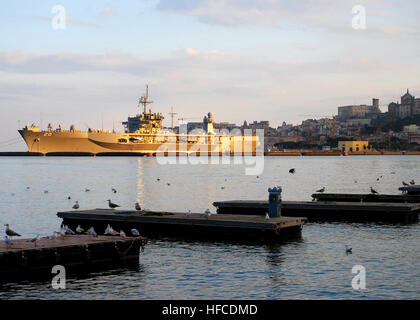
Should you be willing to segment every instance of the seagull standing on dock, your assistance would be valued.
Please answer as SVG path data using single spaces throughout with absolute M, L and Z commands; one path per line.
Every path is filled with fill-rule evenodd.
M 188 210 L 185 214 L 187 217 L 191 215 L 191 210 Z
M 72 208 L 76 210 L 80 208 L 80 206 L 77 200 Z
M 8 236 L 5 236 L 5 242 L 8 248 L 13 244 L 11 240 Z
M 76 229 L 76 233 L 80 234 L 84 233 L 85 230 L 82 228 L 81 227 L 79 224 L 78 227 Z
M 66 234 L 70 234 L 74 235 L 76 233 L 66 225 L 64 225 L 64 229 Z
M 88 231 L 90 235 L 94 237 L 98 237 L 98 236 L 93 227 L 91 227 Z
M 106 201 L 108 201 L 108 204 L 111 209 L 116 209 L 114 208 L 121 207 L 119 205 L 112 203 L 110 199 Z
M 12 240 L 12 237 L 17 236 L 19 237 L 22 236 L 11 229 L 9 228 L 9 224 L 5 224 L 6 228 L 5 232 L 7 236 L 9 236 Z
M 269 220 L 270 218 L 269 214 L 267 213 L 266 212 L 265 219 L 265 220 Z
M 323 188 L 316 191 L 316 192 L 321 193 L 323 193 L 325 191 L 325 187 L 323 187 Z
M 371 187 L 370 186 L 371 193 L 374 194 L 378 194 L 378 192 Z
M 106 229 L 105 230 L 104 234 L 107 235 L 112 235 L 113 229 L 110 225 L 111 224 L 108 224 Z
M 39 234 L 38 234 L 36 237 L 28 241 L 29 242 L 34 243 L 35 248 L 37 243 L 41 238 Z
M 141 207 L 139 203 L 137 202 L 136 201 L 135 208 L 137 211 L 141 211 Z
M 211 216 L 212 212 L 211 214 L 210 209 L 206 209 L 205 212 L 205 213 L 202 217 L 207 219 Z
M 131 232 L 133 236 L 140 236 L 140 232 L 136 229 L 132 228 L 134 229 L 131 229 Z
M 121 236 L 119 237 L 125 238 L 126 236 L 125 232 L 122 230 L 121 230 L 119 235 Z

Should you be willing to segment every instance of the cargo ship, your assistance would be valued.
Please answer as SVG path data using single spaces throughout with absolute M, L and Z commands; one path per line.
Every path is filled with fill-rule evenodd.
M 182 130 L 175 132 L 164 128 L 162 124 L 164 118 L 161 113 L 154 113 L 151 109 L 147 110 L 148 105 L 152 103 L 149 99 L 149 93 L 148 86 L 146 86 L 146 93 L 139 99 L 138 106 L 143 108 L 143 112 L 133 117 L 129 117 L 127 121 L 122 123 L 125 128 L 124 133 L 112 132 L 101 129 L 94 129 L 90 128 L 86 131 L 79 131 L 75 125 L 71 125 L 69 130 L 64 130 L 60 125 L 54 130 L 51 123 L 45 132 L 35 125 L 26 126 L 22 129 L 18 130 L 28 146 L 28 151 L 46 154 L 78 154 L 83 153 L 96 154 L 138 154 L 149 155 L 166 154 L 175 155 L 206 154 L 255 155 L 260 144 L 258 135 L 231 135 L 227 133 L 219 134 L 214 129 L 213 113 L 209 112 L 203 119 L 203 130 L 198 133 L 189 133 Z

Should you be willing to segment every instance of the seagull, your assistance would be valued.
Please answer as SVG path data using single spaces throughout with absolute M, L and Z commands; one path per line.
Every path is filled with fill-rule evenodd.
M 136 201 L 135 208 L 137 211 L 141 211 L 141 207 L 139 203 L 137 202 Z
M 65 224 L 64 229 L 66 234 L 70 234 L 74 235 L 76 233 L 66 225 Z
M 295 172 L 295 168 L 293 168 L 289 170 L 289 173 L 294 174 Z
M 59 235 L 59 233 L 55 231 L 54 231 L 52 235 L 46 238 L 53 240 L 51 239 L 57 239 Z
M 71 198 L 71 196 L 67 196 L 69 197 L 66 199 L 70 200 Z
M 170 183 L 167 183 L 168 186 L 170 186 Z
M 409 183 L 412 185 L 415 185 L 415 181 L 413 180 L 412 179 Z
M 26 187 L 27 190 L 31 189 L 29 188 L 31 187 Z
M 85 230 L 82 228 L 81 227 L 79 224 L 78 227 L 76 229 L 76 233 L 81 234 L 82 232 L 83 234 Z
M 157 181 L 160 181 L 160 178 L 157 178 Z
M 5 236 L 5 242 L 7 246 L 8 247 L 9 247 L 13 244 L 11 240 L 8 236 Z
M 269 214 L 267 213 L 266 212 L 265 219 L 265 220 L 269 220 L 270 218 Z
M 371 193 L 374 194 L 378 194 L 378 192 L 371 187 L 370 186 Z
M 90 192 L 90 189 L 86 188 L 85 191 L 86 192 Z
M 105 228 L 105 233 L 103 234 L 108 235 L 112 235 L 112 230 L 113 232 L 112 226 L 111 228 L 110 224 L 108 224 L 106 230 Z
M 316 192 L 321 193 L 323 193 L 325 191 L 325 187 L 323 187 L 323 188 L 316 191 Z
M 225 188 L 226 187 L 222 186 L 221 189 L 224 190 Z
M 64 237 L 66 234 L 66 230 L 63 225 L 62 227 L 61 225 L 60 232 L 59 233 L 61 237 Z
M 36 243 L 41 239 L 40 235 L 38 234 L 36 237 L 28 241 L 29 242 L 35 243 L 34 244 L 35 248 L 36 247 Z
M 112 188 L 112 192 L 115 193 L 117 193 L 117 190 L 114 188 Z
M 256 176 L 257 180 L 259 177 L 260 176 Z
M 138 230 L 136 229 L 131 229 L 131 232 L 133 236 L 140 236 L 140 234 Z
M 212 212 L 211 214 L 210 209 L 206 209 L 205 212 L 205 213 L 202 217 L 207 219 L 211 216 Z
M 408 184 L 404 181 L 402 181 L 403 186 L 409 186 L 409 184 Z
M 116 209 L 114 208 L 121 207 L 119 205 L 112 203 L 110 199 L 106 201 L 108 201 L 108 204 L 111 209 Z
M 93 227 L 91 227 L 88 231 L 90 235 L 94 237 L 98 237 L 98 236 Z
M 44 190 L 44 194 L 47 194 L 48 192 L 48 190 Z
M 347 256 L 348 254 L 352 254 L 352 248 L 347 245 L 346 246 L 346 252 Z
M 7 236 L 11 237 L 12 238 L 14 236 L 20 236 L 18 237 L 22 236 L 11 229 L 9 228 L 9 224 L 5 224 L 6 228 L 5 232 Z
M 188 210 L 185 214 L 186 216 L 190 216 L 191 214 L 191 210 Z
M 80 208 L 80 206 L 77 200 L 72 208 L 76 210 Z
M 125 232 L 123 230 L 122 229 L 119 234 L 121 236 L 119 237 L 125 238 L 126 236 Z

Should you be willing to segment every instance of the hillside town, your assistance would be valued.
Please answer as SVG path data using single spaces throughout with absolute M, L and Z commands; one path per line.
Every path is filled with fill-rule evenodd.
M 339 141 L 365 141 L 363 149 L 399 151 L 405 150 L 420 151 L 420 98 L 416 98 L 408 90 L 402 95 L 400 101 L 393 102 L 388 105 L 388 110 L 384 112 L 379 108 L 379 99 L 373 98 L 371 104 L 338 106 L 336 116 L 316 118 L 303 120 L 301 124 L 295 125 L 284 122 L 276 128 L 271 127 L 269 121 L 257 121 L 249 122 L 245 121 L 240 125 L 224 122 L 214 123 L 214 128 L 219 130 L 226 129 L 230 131 L 238 128 L 243 133 L 245 129 L 260 129 L 264 130 L 265 151 L 306 150 L 318 150 L 323 151 L 338 150 Z M 188 132 L 194 129 L 203 129 L 203 122 L 188 122 L 187 127 Z M 354 151 L 364 151 L 362 150 L 350 150 Z

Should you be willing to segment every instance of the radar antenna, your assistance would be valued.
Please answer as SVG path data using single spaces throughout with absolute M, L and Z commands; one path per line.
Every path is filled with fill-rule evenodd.
M 153 101 L 150 101 L 148 100 L 149 96 L 149 87 L 150 86 L 146 85 L 146 94 L 142 96 L 141 97 L 139 100 L 139 106 L 141 103 L 144 107 L 144 114 L 148 113 L 147 112 L 147 104 L 153 103 Z

